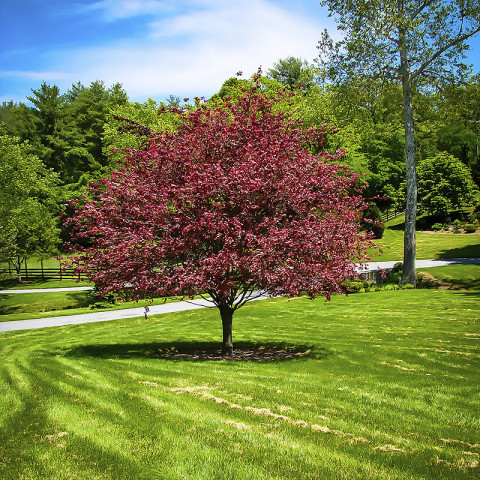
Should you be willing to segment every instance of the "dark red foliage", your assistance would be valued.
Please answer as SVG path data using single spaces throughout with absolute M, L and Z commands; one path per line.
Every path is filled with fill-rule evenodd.
M 308 145 L 322 145 L 327 131 L 317 128 L 305 130 L 300 123 L 273 111 L 272 104 L 256 88 L 235 103 L 226 103 L 220 108 L 212 109 L 204 104 L 194 111 L 182 112 L 183 124 L 176 132 L 151 135 L 145 149 L 129 151 L 123 167 L 104 180 L 91 193 L 96 200 L 86 201 L 74 218 L 79 238 L 92 237 L 93 244 L 78 261 L 78 268 L 91 278 L 101 293 L 127 290 L 137 297 L 153 295 L 193 295 L 198 292 L 207 292 L 218 306 L 227 305 L 235 309 L 242 305 L 251 291 L 261 289 L 271 294 L 298 295 L 305 292 L 312 297 L 322 295 L 329 298 L 332 292 L 341 292 L 340 282 L 354 273 L 354 262 L 364 258 L 370 242 L 358 227 L 364 207 L 357 176 L 340 164 L 342 153 L 313 155 L 307 149 Z

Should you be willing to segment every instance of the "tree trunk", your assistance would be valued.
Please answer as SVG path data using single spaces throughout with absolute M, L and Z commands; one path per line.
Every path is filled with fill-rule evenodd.
M 227 305 L 220 305 L 219 308 L 222 321 L 223 330 L 223 334 L 222 355 L 227 356 L 233 355 L 232 330 L 232 324 L 234 309 Z
M 415 151 L 414 117 L 413 113 L 411 76 L 407 59 L 407 53 L 405 48 L 400 50 L 401 62 L 401 70 L 404 106 L 404 116 L 405 138 L 406 158 L 407 190 L 404 237 L 404 252 L 403 271 L 401 281 L 402 284 L 408 283 L 415 285 L 416 279 L 415 263 L 416 249 L 416 240 L 415 235 L 417 204 L 417 181 L 416 174 Z M 404 39 L 404 32 L 400 31 L 400 39 Z
M 22 260 L 20 256 L 17 257 L 17 263 L 13 262 L 16 270 L 18 283 L 21 283 L 22 281 L 22 275 L 21 271 L 22 265 Z

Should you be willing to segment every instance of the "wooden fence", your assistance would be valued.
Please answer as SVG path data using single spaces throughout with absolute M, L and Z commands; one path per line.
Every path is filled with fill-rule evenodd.
M 44 268 L 43 265 L 39 268 L 30 268 L 26 262 L 21 264 L 21 269 L 20 274 L 21 278 L 27 280 L 32 279 L 55 279 L 59 280 L 68 279 L 79 279 L 84 278 L 81 274 L 75 273 L 73 269 L 63 269 L 60 263 L 58 268 Z M 18 276 L 19 274 L 13 264 L 9 262 L 8 267 L 8 272 L 10 276 Z
M 386 222 L 404 214 L 405 212 L 401 210 L 395 210 L 397 209 L 390 210 L 386 209 L 388 210 L 382 214 L 381 217 L 381 221 L 385 223 Z

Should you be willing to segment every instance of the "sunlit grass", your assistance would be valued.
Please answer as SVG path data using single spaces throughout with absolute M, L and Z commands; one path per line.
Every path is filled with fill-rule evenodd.
M 418 269 L 419 273 L 425 272 L 430 274 L 441 281 L 456 287 L 471 290 L 480 290 L 480 264 L 468 264 L 466 265 L 454 265 L 443 267 L 424 268 Z
M 416 234 L 416 259 L 440 259 L 474 257 L 480 257 L 480 235 L 474 234 L 454 234 L 427 232 L 418 231 Z M 396 219 L 387 223 L 383 238 L 375 241 L 383 250 L 382 253 L 373 257 L 373 261 L 390 261 L 403 259 L 403 237 L 404 233 L 401 227 L 404 220 L 402 216 Z
M 312 352 L 302 359 L 264 362 L 172 360 L 155 358 L 147 354 L 161 348 L 205 348 L 220 341 L 221 325 L 216 309 L 169 314 L 162 316 L 3 334 L 0 339 L 0 477 L 7 479 L 91 479 L 95 478 L 174 479 L 371 479 L 448 479 L 479 478 L 480 403 L 478 393 L 478 369 L 480 365 L 480 333 L 478 297 L 474 292 L 408 290 L 335 297 L 332 302 L 278 299 L 256 302 L 237 311 L 234 323 L 235 345 L 301 347 Z
M 41 289 L 60 288 L 83 287 L 90 287 L 93 285 L 85 281 L 80 281 L 73 279 L 65 279 L 61 280 L 57 279 L 34 279 L 36 280 L 29 279 L 27 282 L 25 279 L 19 284 L 16 279 L 11 279 L 0 282 L 0 290 L 20 290 Z

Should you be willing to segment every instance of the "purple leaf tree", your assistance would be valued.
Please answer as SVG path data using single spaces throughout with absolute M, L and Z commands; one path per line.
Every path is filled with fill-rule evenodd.
M 181 126 L 174 132 L 151 133 L 143 149 L 129 151 L 121 168 L 92 188 L 89 200 L 78 206 L 74 220 L 78 238 L 91 238 L 91 246 L 76 258 L 76 267 L 93 281 L 100 293 L 127 292 L 134 297 L 183 295 L 189 297 L 199 294 L 208 297 L 219 310 L 223 327 L 223 355 L 232 355 L 232 321 L 234 312 L 248 301 L 261 294 L 294 296 L 306 294 L 310 297 L 323 296 L 329 299 L 333 292 L 342 293 L 340 282 L 354 274 L 355 263 L 367 258 L 366 250 L 372 243 L 359 227 L 364 203 L 361 194 L 362 185 L 356 174 L 339 164 L 342 152 L 313 154 L 309 149 L 313 145 L 319 152 L 325 140 L 327 128 L 303 128 L 301 123 L 275 111 L 273 102 L 269 100 L 254 86 L 233 103 L 227 99 L 220 107 L 213 108 L 204 104 L 194 111 L 176 111 L 182 118 Z

